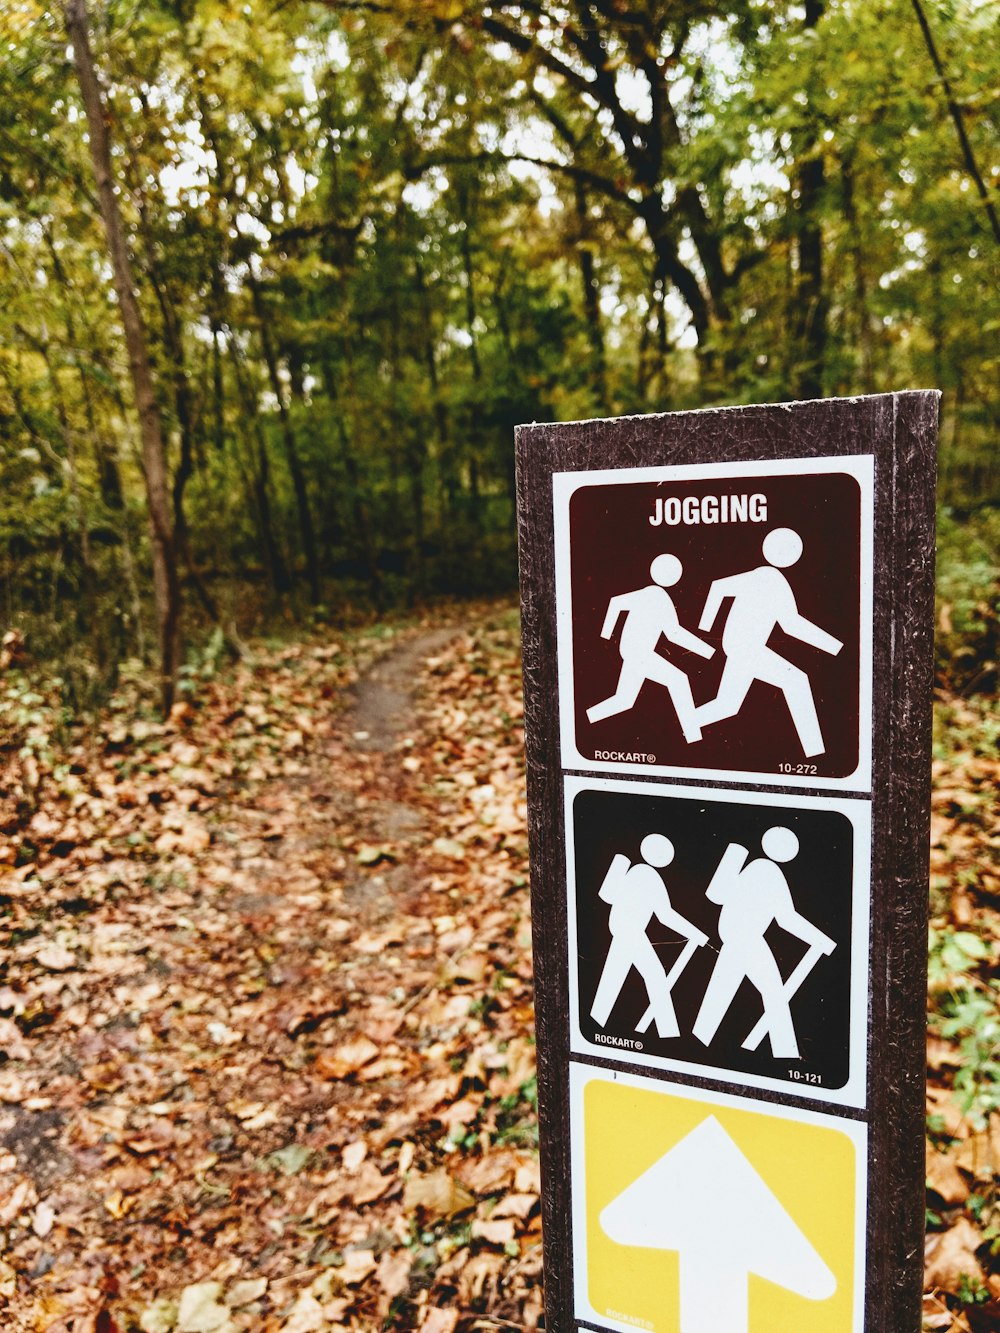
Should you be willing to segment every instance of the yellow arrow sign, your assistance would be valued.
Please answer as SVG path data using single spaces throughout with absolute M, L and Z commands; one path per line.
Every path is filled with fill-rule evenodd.
M 863 1271 L 864 1126 L 818 1113 L 777 1106 L 756 1110 L 750 1101 L 575 1066 L 573 1159 L 574 1239 L 578 1317 L 612 1329 L 639 1328 L 657 1333 L 811 1333 L 860 1333 L 862 1316 L 858 1277 Z

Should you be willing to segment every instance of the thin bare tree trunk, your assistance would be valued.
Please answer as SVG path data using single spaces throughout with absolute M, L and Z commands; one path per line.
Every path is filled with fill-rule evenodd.
M 825 184 L 825 167 L 822 142 L 817 131 L 811 130 L 804 135 L 799 147 L 800 160 L 796 171 L 797 200 L 794 206 L 798 261 L 793 338 L 796 351 L 793 388 L 796 397 L 802 399 L 820 398 L 823 393 L 823 375 L 826 356 L 828 300 L 825 290 L 823 236 L 820 208 Z M 805 29 L 814 31 L 824 14 L 825 0 L 805 0 Z
M 257 318 L 261 343 L 272 392 L 277 402 L 284 449 L 291 476 L 306 563 L 311 603 L 317 606 L 321 600 L 319 565 L 315 539 L 315 533 L 305 476 L 281 380 L 268 317 L 259 283 L 248 262 L 248 281 Z
M 955 96 L 921 0 L 911 0 L 927 49 L 944 92 L 949 112 L 955 127 L 964 164 L 975 185 L 979 198 L 982 203 L 995 240 L 1000 244 L 1000 215 L 992 201 L 966 130 L 962 108 Z
M 156 398 L 145 325 L 135 291 L 132 268 L 123 222 L 115 193 L 107 115 L 90 45 L 86 0 L 64 0 L 64 18 L 73 53 L 78 82 L 88 124 L 90 154 L 113 273 L 114 284 L 122 320 L 139 424 L 151 541 L 155 603 L 160 656 L 161 704 L 167 713 L 173 701 L 180 646 L 180 597 L 161 416 Z

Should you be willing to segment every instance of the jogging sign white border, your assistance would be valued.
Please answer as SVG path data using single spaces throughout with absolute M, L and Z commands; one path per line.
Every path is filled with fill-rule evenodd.
M 757 462 L 710 463 L 553 473 L 556 615 L 562 763 L 565 769 L 694 778 L 714 778 L 743 785 L 755 784 L 862 792 L 871 791 L 872 767 L 871 738 L 872 690 L 874 458 L 869 455 L 824 458 L 805 458 Z M 781 771 L 751 771 L 715 766 L 658 762 L 655 755 L 630 750 L 623 760 L 598 760 L 581 754 L 576 743 L 576 726 L 570 502 L 580 488 L 619 486 L 637 483 L 664 483 L 827 475 L 840 473 L 853 477 L 859 485 L 861 500 L 860 514 L 858 736 L 858 762 L 854 772 L 840 777 L 820 776 L 807 765 L 788 765 Z

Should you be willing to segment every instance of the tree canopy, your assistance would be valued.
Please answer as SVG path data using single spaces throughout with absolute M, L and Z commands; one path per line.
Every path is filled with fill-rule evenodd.
M 152 606 L 169 677 L 181 604 L 231 642 L 260 613 L 341 613 L 352 604 L 508 587 L 514 580 L 512 426 L 518 422 L 918 387 L 944 390 L 943 498 L 961 513 L 998 497 L 1000 274 L 1000 41 L 990 0 L 767 0 L 559 0 L 473 5 L 457 0 L 268 0 L 242 5 L 216 0 L 69 0 L 62 6 L 0 0 L 0 571 L 5 619 L 28 626 L 37 650 L 72 659 L 86 680 L 107 678 L 123 658 L 152 651 Z M 148 393 L 137 360 L 136 325 L 148 350 Z

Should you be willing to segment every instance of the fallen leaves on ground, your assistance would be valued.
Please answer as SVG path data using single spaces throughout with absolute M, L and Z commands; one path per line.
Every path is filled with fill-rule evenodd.
M 0 1221 L 8 1238 L 0 1278 L 3 1327 L 68 1332 L 214 1333 L 394 1329 L 463 1333 L 484 1317 L 537 1328 L 541 1310 L 530 951 L 516 618 L 509 608 L 478 608 L 428 662 L 399 738 L 385 754 L 356 746 L 349 691 L 371 659 L 422 632 L 263 648 L 229 674 L 202 683 L 166 724 L 114 707 L 89 734 L 64 727 L 52 703 L 19 687 L 6 695 L 5 738 L 19 778 L 0 805 L 4 967 L 0 980 Z
M 1000 1328 L 1000 990 L 996 976 L 1000 953 L 1000 827 L 997 820 L 1000 767 L 996 752 L 996 700 L 942 698 L 938 708 L 931 824 L 931 932 L 927 1110 L 928 1114 L 927 1181 L 928 1230 L 925 1255 L 925 1328 L 957 1333 L 993 1333 Z
M 467 1333 L 487 1327 L 538 1328 L 541 1319 L 539 1179 L 535 1145 L 534 1059 L 517 622 L 511 610 L 479 607 L 463 614 L 450 643 L 423 662 L 403 730 L 384 754 L 359 745 L 349 692 L 372 660 L 422 631 L 254 648 L 253 657 L 227 674 L 203 681 L 162 725 L 124 696 L 89 733 L 67 726 L 58 702 L 15 678 L 0 695 L 0 740 L 13 780 L 0 796 L 0 947 L 0 1224 L 7 1239 L 0 1270 L 3 1327 L 57 1333 L 310 1333 L 333 1329 Z M 932 936 L 926 1328 L 980 1333 L 999 1328 L 1000 1114 L 995 1048 L 975 1046 L 995 1001 L 1000 892 L 995 796 L 999 771 L 979 705 L 951 699 L 943 707 L 951 738 L 936 757 L 932 844 Z

